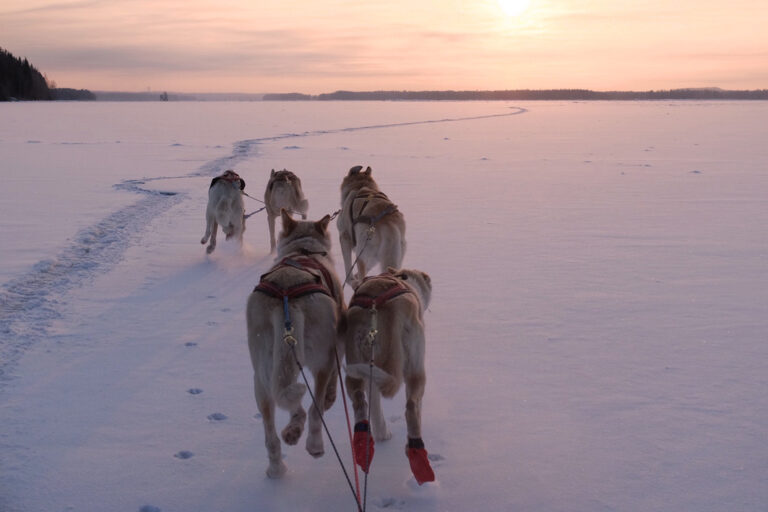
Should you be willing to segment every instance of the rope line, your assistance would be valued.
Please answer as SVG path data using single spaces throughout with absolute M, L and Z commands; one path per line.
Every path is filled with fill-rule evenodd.
M 363 512 L 364 509 L 361 506 L 350 478 L 326 423 L 321 410 L 312 391 L 302 365 L 301 364 L 296 353 L 295 347 L 295 343 L 289 343 L 296 362 L 311 398 L 314 406 L 320 417 L 323 426 L 330 443 L 339 462 L 350 489 L 358 507 L 358 512 Z
M 340 359 L 338 354 L 338 350 L 334 350 L 335 357 L 337 365 L 343 404 L 344 408 L 348 431 L 354 471 L 356 492 L 357 498 L 359 503 L 361 494 L 360 489 L 359 479 L 357 466 L 354 461 L 354 449 L 352 428 L 351 426 L 347 403 L 346 394 L 341 368 Z

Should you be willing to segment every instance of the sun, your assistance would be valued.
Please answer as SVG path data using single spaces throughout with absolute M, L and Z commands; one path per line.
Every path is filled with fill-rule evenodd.
M 521 15 L 527 10 L 530 5 L 531 1 L 529 0 L 496 0 L 499 6 L 505 14 L 512 17 Z

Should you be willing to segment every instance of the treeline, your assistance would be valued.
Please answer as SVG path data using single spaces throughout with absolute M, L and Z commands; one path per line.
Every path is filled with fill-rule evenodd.
M 768 99 L 768 89 L 754 90 L 726 90 L 718 88 L 694 88 L 651 91 L 610 91 L 604 92 L 581 89 L 519 90 L 471 91 L 380 91 L 360 92 L 344 91 L 315 95 L 295 93 L 277 94 L 265 94 L 263 100 L 268 101 L 344 101 L 348 100 L 373 101 L 419 100 L 423 101 L 448 100 L 456 101 L 477 100 L 648 100 L 707 99 L 762 100 Z
M 0 101 L 19 100 L 48 100 L 52 98 L 47 81 L 41 73 L 25 59 L 17 58 L 7 51 L 0 47 Z
M 56 88 L 53 83 L 49 83 L 46 77 L 25 59 L 18 58 L 0 47 L 0 101 L 27 100 L 96 100 L 95 94 L 85 89 Z

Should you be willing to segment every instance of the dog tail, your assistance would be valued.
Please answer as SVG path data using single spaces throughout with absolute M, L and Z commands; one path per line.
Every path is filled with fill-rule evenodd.
M 376 366 L 370 367 L 369 364 L 359 363 L 346 365 L 346 371 L 347 375 L 353 378 L 366 380 L 370 377 L 372 372 L 374 383 L 384 397 L 391 397 L 396 393 L 400 386 L 399 379 Z
M 276 327 L 273 331 L 273 359 L 272 390 L 276 405 L 284 409 L 291 409 L 301 400 L 307 389 L 305 384 L 296 382 L 299 373 L 296 361 L 296 357 L 303 359 L 303 344 L 298 340 L 295 347 L 296 355 L 284 338 L 284 331 Z M 299 333 L 303 333 L 303 316 L 296 311 L 292 311 L 293 317 L 294 336 L 298 339 Z M 272 326 L 280 326 L 284 321 L 282 306 L 279 310 L 275 309 L 272 314 Z

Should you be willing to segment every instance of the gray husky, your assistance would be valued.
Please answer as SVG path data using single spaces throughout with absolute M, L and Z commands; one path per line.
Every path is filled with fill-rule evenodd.
M 281 208 L 291 213 L 299 213 L 304 221 L 307 217 L 308 202 L 305 198 L 302 189 L 301 180 L 292 172 L 285 169 L 277 172 L 273 168 L 264 193 L 264 202 L 266 207 L 268 224 L 270 236 L 270 252 L 274 252 L 276 247 L 275 230 L 275 220 L 281 213 Z
M 254 372 L 254 388 L 257 405 L 262 417 L 269 464 L 266 473 L 271 478 L 280 478 L 286 471 L 281 452 L 281 443 L 275 427 L 275 406 L 290 412 L 290 421 L 282 431 L 282 441 L 294 446 L 301 437 L 307 415 L 301 403 L 307 386 L 297 381 L 299 370 L 298 364 L 312 372 L 315 384 L 314 394 L 319 407 L 326 411 L 335 401 L 337 372 L 336 357 L 343 357 L 343 348 L 338 333 L 338 325 L 345 313 L 342 287 L 334 271 L 334 265 L 329 253 L 331 244 L 328 226 L 331 218 L 327 215 L 318 222 L 293 220 L 285 211 L 281 212 L 283 229 L 279 237 L 277 263 L 265 274 L 248 299 L 246 312 L 249 349 Z M 322 456 L 324 451 L 321 427 L 321 411 L 310 405 L 306 450 L 314 457 Z
M 358 259 L 357 263 L 358 269 L 357 276 L 350 280 L 353 288 L 362 281 L 368 270 L 378 263 L 383 271 L 386 267 L 400 268 L 406 247 L 405 236 L 405 218 L 399 210 L 379 188 L 372 176 L 372 171 L 369 166 L 363 171 L 361 166 L 354 166 L 342 181 L 341 188 L 341 211 L 337 221 L 341 248 L 346 273 L 350 276 L 352 264 L 351 252 L 353 248 Z

